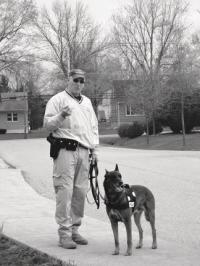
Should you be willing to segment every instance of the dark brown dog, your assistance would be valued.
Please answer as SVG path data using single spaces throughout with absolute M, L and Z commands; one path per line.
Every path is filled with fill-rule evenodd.
M 152 236 L 153 238 L 152 249 L 156 249 L 157 245 L 155 223 L 155 200 L 153 195 L 151 191 L 147 188 L 143 186 L 139 185 L 123 185 L 122 178 L 116 163 L 115 171 L 106 171 L 104 182 L 105 198 L 106 210 L 111 223 L 112 228 L 114 236 L 115 244 L 115 249 L 113 255 L 118 255 L 119 253 L 118 222 L 122 222 L 125 224 L 127 235 L 127 250 L 125 255 L 132 255 L 132 226 L 131 219 L 132 213 L 134 216 L 134 220 L 139 232 L 139 242 L 136 248 L 142 248 L 143 242 L 143 232 L 140 221 L 141 215 L 144 211 L 145 216 L 147 221 L 149 221 L 152 229 Z

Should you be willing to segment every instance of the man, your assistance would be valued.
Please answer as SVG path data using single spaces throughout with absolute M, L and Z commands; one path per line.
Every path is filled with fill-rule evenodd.
M 98 127 L 97 120 L 90 99 L 81 94 L 85 81 L 85 73 L 80 69 L 74 69 L 70 71 L 67 87 L 65 90 L 53 96 L 47 104 L 44 119 L 44 125 L 52 134 L 53 138 L 59 146 L 57 155 L 54 159 L 53 174 L 53 180 L 56 196 L 56 210 L 55 217 L 58 224 L 59 244 L 62 248 L 72 249 L 76 248 L 76 244 L 87 245 L 88 241 L 82 236 L 78 232 L 84 212 L 85 199 L 88 188 L 89 156 L 90 152 L 93 160 L 97 159 L 96 154 L 97 145 L 99 144 Z

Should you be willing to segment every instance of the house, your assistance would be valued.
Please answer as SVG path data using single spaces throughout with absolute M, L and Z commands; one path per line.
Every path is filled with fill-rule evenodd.
M 101 105 L 98 106 L 98 120 L 99 122 L 103 122 L 110 121 L 111 113 L 111 102 L 112 90 L 110 89 L 108 90 L 103 93 L 102 101 Z
M 8 92 L 4 93 L 0 93 L 0 127 L 1 131 L 6 130 L 6 133 L 28 133 L 29 129 L 28 122 L 28 102 L 27 93 L 25 92 Z
M 118 127 L 122 124 L 127 124 L 132 123 L 135 121 L 144 123 L 145 122 L 145 118 L 144 111 L 131 101 L 131 97 L 129 95 L 129 91 L 135 92 L 134 91 L 135 89 L 137 85 L 138 85 L 136 81 L 130 80 L 114 80 L 113 83 L 113 88 L 111 100 L 111 109 L 110 118 L 112 127 Z

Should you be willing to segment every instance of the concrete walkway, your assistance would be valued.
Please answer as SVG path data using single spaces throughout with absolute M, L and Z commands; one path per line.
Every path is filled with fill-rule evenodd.
M 126 240 L 124 227 L 121 224 L 119 228 L 120 232 L 121 254 L 118 256 L 111 255 L 114 244 L 113 237 L 109 223 L 103 222 L 87 216 L 83 220 L 83 224 L 81 228 L 81 234 L 88 238 L 89 246 L 80 246 L 75 250 L 68 250 L 58 247 L 57 228 L 54 218 L 55 202 L 39 195 L 24 181 L 20 169 L 10 169 L 0 158 L 0 228 L 2 225 L 4 234 L 29 246 L 58 258 L 66 262 L 70 262 L 75 265 L 86 266 L 95 266 L 104 265 L 108 266 L 121 265 L 149 265 L 147 266 L 156 265 L 168 266 L 179 265 L 196 265 L 192 262 L 198 261 L 196 257 L 192 260 L 183 254 L 181 247 L 173 246 L 173 244 L 158 238 L 159 249 L 155 250 L 151 250 L 151 238 L 145 238 L 145 247 L 140 250 L 133 249 L 133 256 L 128 257 L 124 256 L 126 245 Z M 134 245 L 136 244 L 137 234 L 133 232 Z M 176 248 L 176 257 L 173 256 L 173 249 Z

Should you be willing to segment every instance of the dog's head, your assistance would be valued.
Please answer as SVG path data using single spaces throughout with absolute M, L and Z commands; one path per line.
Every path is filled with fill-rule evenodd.
M 109 171 L 105 170 L 106 172 L 104 178 L 105 176 L 104 182 L 104 186 L 105 192 L 112 191 L 119 192 L 123 189 L 122 186 L 123 184 L 122 177 L 119 171 L 119 170 L 117 163 L 114 171 Z

